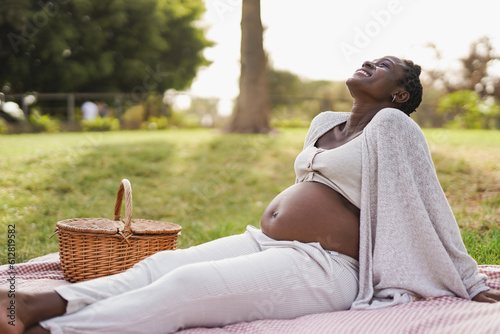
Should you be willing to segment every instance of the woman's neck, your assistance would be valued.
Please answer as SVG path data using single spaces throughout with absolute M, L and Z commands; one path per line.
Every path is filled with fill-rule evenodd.
M 351 113 L 345 125 L 342 130 L 345 136 L 351 136 L 356 135 L 363 131 L 363 130 L 377 113 L 382 109 L 388 107 L 386 104 L 382 105 L 366 104 L 368 105 L 361 104 L 357 104 L 355 100 L 351 112 Z

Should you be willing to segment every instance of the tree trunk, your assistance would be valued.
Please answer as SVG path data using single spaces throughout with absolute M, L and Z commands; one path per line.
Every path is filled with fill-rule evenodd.
M 240 91 L 235 112 L 227 128 L 228 132 L 249 133 L 266 133 L 270 131 L 269 118 L 270 111 L 269 102 L 268 76 L 267 57 L 263 48 L 263 29 L 260 16 L 260 0 L 243 0 L 241 28 L 242 33 L 241 42 L 241 60 Z

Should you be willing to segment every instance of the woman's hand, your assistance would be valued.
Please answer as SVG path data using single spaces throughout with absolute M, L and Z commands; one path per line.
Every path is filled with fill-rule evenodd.
M 500 300 L 500 290 L 491 289 L 488 291 L 482 292 L 475 296 L 472 300 L 477 302 L 494 303 L 499 302 Z

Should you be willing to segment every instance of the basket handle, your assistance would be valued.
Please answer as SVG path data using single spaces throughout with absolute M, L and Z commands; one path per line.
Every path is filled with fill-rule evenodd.
M 114 212 L 114 220 L 119 222 L 121 215 L 121 208 L 122 204 L 123 196 L 125 196 L 125 221 L 124 219 L 125 226 L 123 232 L 127 234 L 131 233 L 132 208 L 132 191 L 130 182 L 126 179 L 123 179 L 118 190 L 117 195 Z

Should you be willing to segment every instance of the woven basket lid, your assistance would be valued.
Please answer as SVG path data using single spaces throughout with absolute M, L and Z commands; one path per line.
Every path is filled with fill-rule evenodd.
M 99 234 L 115 234 L 124 229 L 124 223 L 120 221 L 114 221 L 109 219 L 103 218 L 76 218 L 72 219 L 69 219 L 57 222 L 56 225 L 59 229 L 72 231 L 79 232 L 94 233 Z
M 156 221 L 144 219 L 132 219 L 131 224 L 131 229 L 133 234 L 175 234 L 181 232 L 181 226 L 173 223 L 167 222 Z

